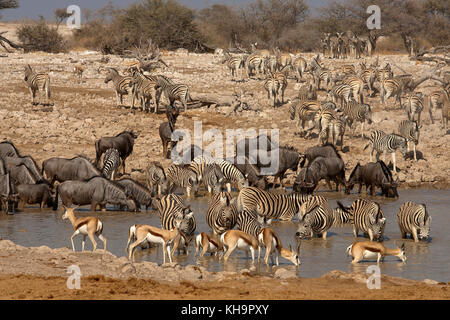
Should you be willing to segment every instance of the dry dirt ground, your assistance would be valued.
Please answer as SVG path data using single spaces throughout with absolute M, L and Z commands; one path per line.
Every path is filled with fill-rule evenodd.
M 45 246 L 28 248 L 15 244 L 8 240 L 0 240 L 0 299 L 157 299 L 178 300 L 183 299 L 232 300 L 261 299 L 265 300 L 336 299 L 358 300 L 363 299 L 450 299 L 449 283 L 438 283 L 431 280 L 417 281 L 381 276 L 381 290 L 369 290 L 366 285 L 367 275 L 360 273 L 347 273 L 336 270 L 328 273 L 319 278 L 298 278 L 294 271 L 283 268 L 276 269 L 273 277 L 254 275 L 247 269 L 240 272 L 209 272 L 201 266 L 188 266 L 184 268 L 174 264 L 167 264 L 160 266 L 153 262 L 131 263 L 124 257 L 118 258 L 109 253 L 73 252 L 67 248 L 51 249 Z M 67 285 L 68 277 L 72 275 L 67 273 L 67 268 L 75 264 L 81 269 L 80 289 L 68 289 Z
M 305 299 L 449 299 L 448 286 L 443 284 L 430 285 L 419 282 L 383 277 L 383 290 L 368 290 L 362 280 L 365 275 L 351 274 L 336 271 L 317 279 L 290 278 L 283 270 L 274 278 L 241 274 L 212 274 L 191 265 L 192 278 L 185 280 L 180 278 L 179 266 L 167 266 L 164 270 L 146 261 L 140 267 L 132 266 L 126 262 L 107 255 L 72 253 L 65 249 L 45 249 L 37 255 L 29 249 L 7 244 L 0 251 L 0 298 L 29 299 L 118 299 L 139 298 L 158 299 Z M 31 54 L 11 53 L 0 59 L 0 140 L 6 139 L 13 142 L 23 155 L 32 155 L 40 165 L 44 159 L 56 156 L 69 158 L 81 154 L 95 158 L 94 142 L 104 136 L 113 136 L 125 130 L 133 130 L 140 133 L 131 156 L 127 159 L 127 170 L 133 178 L 143 181 L 143 172 L 150 161 L 161 161 L 166 168 L 172 161 L 162 158 L 162 149 L 158 132 L 159 124 L 166 120 L 165 114 L 149 114 L 117 106 L 111 83 L 104 84 L 104 74 L 97 72 L 102 56 L 94 52 L 75 52 L 68 54 Z M 189 84 L 193 99 L 202 95 L 232 95 L 235 90 L 243 89 L 248 93 L 247 102 L 252 108 L 260 110 L 231 113 L 229 107 L 188 110 L 187 114 L 181 113 L 176 126 L 192 131 L 194 120 L 202 121 L 203 130 L 218 128 L 225 136 L 225 129 L 279 129 L 280 143 L 290 145 L 301 151 L 316 144 L 316 139 L 305 140 L 296 135 L 295 123 L 289 119 L 288 103 L 273 109 L 264 91 L 262 80 L 253 79 L 240 83 L 231 82 L 231 73 L 211 54 L 188 54 L 180 52 L 165 52 L 163 58 L 169 65 L 169 69 L 161 72 L 175 81 Z M 449 136 L 444 133 L 440 123 L 440 114 L 435 114 L 435 124 L 431 124 L 426 111 L 422 113 L 423 124 L 418 149 L 424 157 L 417 162 L 402 159 L 397 155 L 401 188 L 418 187 L 448 188 L 449 166 Z M 31 106 L 29 92 L 23 80 L 23 69 L 28 63 L 37 71 L 50 73 L 53 106 Z M 406 119 L 405 110 L 382 111 L 378 96 L 368 100 L 374 112 L 374 124 L 366 126 L 367 130 L 380 129 L 390 132 L 395 131 L 401 119 Z M 349 134 L 345 136 L 343 157 L 348 171 L 359 161 L 364 164 L 369 161 L 369 151 L 362 151 L 367 141 Z M 90 271 L 83 273 L 81 290 L 72 291 L 65 288 L 67 265 L 83 261 Z M 431 68 L 430 64 L 412 64 L 405 55 L 380 56 L 380 65 L 390 60 L 417 77 Z M 71 72 L 74 62 L 86 62 L 86 68 L 82 82 L 78 83 Z M 294 98 L 298 86 L 294 80 L 289 80 L 285 98 Z M 111 55 L 108 65 L 123 70 L 123 59 Z M 438 86 L 428 81 L 418 88 L 427 93 Z M 139 272 L 146 274 L 145 268 L 153 269 L 151 279 L 139 276 Z M 341 63 L 325 59 L 324 64 L 332 69 Z M 165 275 L 178 276 L 178 282 L 166 283 Z M 291 184 L 295 174 L 289 173 L 287 179 Z M 105 271 L 105 265 L 111 265 L 111 270 Z M 125 104 L 129 105 L 129 97 L 125 97 Z M 350 59 L 344 63 L 358 63 Z M 111 263 L 98 263 L 109 259 Z M 308 60 L 313 56 L 305 53 Z

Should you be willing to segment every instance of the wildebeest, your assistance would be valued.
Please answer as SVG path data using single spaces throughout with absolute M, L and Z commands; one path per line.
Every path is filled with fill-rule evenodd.
M 16 166 L 23 165 L 27 167 L 36 180 L 37 181 L 41 181 L 44 179 L 43 178 L 40 171 L 41 171 L 38 167 L 34 159 L 30 156 L 17 156 L 11 157 L 6 155 L 3 159 L 6 168 L 8 172 L 11 167 Z
M 328 143 L 322 146 L 316 146 L 308 148 L 304 153 L 304 159 L 301 161 L 300 166 L 302 169 L 305 165 L 307 159 L 308 161 L 308 165 L 312 163 L 313 162 L 315 158 L 319 157 L 330 158 L 341 158 L 337 150 L 333 144 Z
M 38 181 L 34 176 L 30 170 L 29 171 L 28 167 L 22 164 L 23 165 L 14 166 L 10 166 L 8 169 L 10 176 L 13 193 L 15 193 L 15 188 L 20 185 L 23 184 L 36 184 Z
M 170 142 L 170 151 L 174 148 L 177 142 L 178 141 L 172 141 L 172 133 L 174 132 L 175 128 L 176 121 L 179 114 L 178 108 L 169 106 L 166 110 L 166 114 L 168 121 L 160 124 L 159 129 L 159 133 L 161 140 L 163 148 L 163 158 L 170 158 L 170 154 L 168 152 L 168 146 Z
M 0 158 L 9 157 L 19 157 L 20 155 L 18 151 L 12 142 L 7 141 L 3 141 L 1 142 L 0 143 Z
M 72 180 L 63 182 L 57 186 L 56 193 L 56 205 L 52 208 L 56 211 L 57 207 L 58 196 L 60 197 L 64 206 L 69 207 L 73 204 L 78 205 L 91 205 L 90 210 L 94 212 L 99 204 L 102 209 L 106 209 L 106 204 L 113 204 L 127 207 L 129 211 L 136 211 L 136 205 L 134 200 L 127 196 L 124 188 L 102 177 L 94 177 L 86 181 L 76 181 Z
M 9 173 L 5 173 L 7 174 L 0 174 L 0 204 L 5 214 L 7 214 L 9 210 L 9 206 L 11 201 L 15 199 L 14 194 L 13 196 L 12 191 L 10 177 Z
M 252 158 L 256 159 L 258 154 L 259 150 L 270 151 L 279 147 L 279 145 L 272 140 L 271 136 L 265 134 L 261 134 L 256 137 L 252 138 L 247 138 L 239 140 L 236 145 L 236 153 L 235 153 L 237 157 L 244 156 L 248 158 Z
M 70 159 L 54 157 L 43 161 L 42 168 L 42 172 L 52 185 L 55 181 L 62 182 L 70 180 L 87 180 L 93 177 L 97 176 L 101 176 L 100 170 L 93 165 L 90 160 L 82 156 L 78 156 Z
M 388 197 L 398 197 L 397 187 L 398 185 L 398 180 L 394 181 L 390 170 L 383 161 L 380 160 L 376 162 L 371 162 L 362 166 L 359 161 L 351 173 L 347 182 L 346 181 L 345 193 L 349 195 L 355 184 L 359 184 L 358 193 L 361 193 L 363 184 L 365 185 L 368 192 L 370 187 L 370 195 L 375 196 L 375 187 L 381 187 L 382 195 Z
M 18 208 L 19 210 L 23 209 L 25 204 L 39 204 L 41 209 L 46 205 L 49 207 L 54 207 L 55 195 L 52 191 L 49 184 L 44 182 L 36 184 L 22 184 L 16 187 L 17 196 L 18 202 Z
M 153 202 L 152 194 L 146 187 L 130 178 L 123 178 L 114 182 L 119 185 L 125 189 L 126 194 L 132 197 L 136 203 L 139 210 L 142 204 L 148 209 L 148 207 L 152 206 Z
M 332 158 L 317 157 L 310 165 L 300 171 L 294 183 L 294 191 L 299 191 L 303 193 L 312 193 L 316 188 L 320 180 L 325 179 L 331 191 L 332 189 L 330 180 L 333 180 L 336 184 L 336 191 L 339 191 L 339 185 L 341 184 L 345 187 L 345 165 L 342 159 L 334 157 Z
M 244 159 L 244 163 L 240 163 L 238 162 L 236 157 L 230 162 L 232 163 L 237 167 L 246 178 L 249 186 L 257 187 L 263 190 L 265 190 L 267 186 L 267 180 L 265 176 L 261 176 L 259 170 L 255 165 L 250 163 L 249 159 L 246 156 Z
M 125 173 L 125 159 L 132 153 L 134 144 L 134 140 L 139 136 L 132 131 L 124 131 L 113 137 L 103 137 L 95 142 L 96 156 L 95 165 L 97 166 L 100 159 L 102 155 L 107 149 L 112 148 L 118 150 L 121 158 L 122 162 L 123 173 Z

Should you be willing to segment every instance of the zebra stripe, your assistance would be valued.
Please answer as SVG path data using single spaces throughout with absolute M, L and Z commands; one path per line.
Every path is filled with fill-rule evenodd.
M 175 219 L 182 220 L 179 230 L 182 234 L 189 238 L 193 236 L 196 228 L 196 221 L 189 206 L 186 206 L 183 200 L 180 196 L 173 194 L 168 194 L 170 195 L 163 196 L 157 204 L 157 208 L 161 222 L 161 226 L 163 229 L 170 230 L 175 227 Z
M 103 164 L 102 175 L 109 180 L 114 180 L 121 162 L 121 160 L 120 155 L 118 150 L 114 148 L 111 148 L 107 149 L 104 155 Z
M 419 131 L 419 127 L 416 121 L 404 120 L 402 120 L 399 125 L 398 131 L 399 135 L 404 136 L 402 137 L 406 138 L 407 144 L 407 151 L 409 152 L 410 148 L 409 147 L 409 143 L 412 141 L 414 144 L 414 158 L 417 162 L 416 150 L 416 147 L 419 141 L 419 137 L 420 133 Z
M 244 187 L 239 193 L 237 201 L 239 211 L 244 211 L 244 210 L 270 218 L 278 219 L 284 221 L 292 220 L 300 205 L 310 196 L 301 194 L 293 193 L 288 195 L 284 194 L 274 194 L 255 187 Z
M 342 109 L 344 105 L 349 102 L 352 95 L 352 88 L 347 84 L 338 84 L 334 86 L 333 86 L 327 95 L 327 100 L 331 100 L 337 104 L 339 100 L 339 102 Z
M 173 83 L 173 81 L 162 75 L 158 75 L 156 82 L 155 89 L 161 89 L 166 97 L 170 101 L 170 105 L 174 108 L 174 102 L 178 100 L 182 103 L 184 107 L 185 113 L 187 112 L 187 103 L 188 99 L 191 100 L 189 92 L 189 87 L 185 84 L 177 84 Z
M 252 75 L 254 70 L 258 73 L 258 74 L 263 73 L 264 59 L 264 57 L 256 53 L 253 53 L 248 56 L 245 61 L 245 67 L 247 78 L 249 78 L 251 73 Z
M 220 235 L 226 231 L 231 229 L 236 225 L 238 216 L 238 212 L 236 206 L 232 200 L 231 194 L 226 192 L 221 192 L 219 193 L 213 194 L 209 202 L 208 210 L 206 214 L 206 221 L 216 235 Z
M 424 107 L 424 100 L 422 95 L 423 94 L 419 93 L 412 92 L 407 95 L 407 102 L 406 109 L 408 120 L 414 121 L 415 116 L 417 113 L 417 124 L 421 125 L 420 124 L 420 120 L 421 112 L 423 111 Z
M 168 192 L 172 192 L 175 187 L 179 187 L 186 188 L 186 193 L 189 198 L 192 189 L 195 192 L 197 192 L 199 181 L 196 173 L 186 166 L 173 164 L 173 165 L 167 168 L 166 173 L 167 180 L 169 185 Z
M 410 233 L 416 243 L 421 239 L 426 239 L 429 237 L 431 218 L 428 214 L 425 204 L 417 204 L 413 202 L 404 202 L 397 213 L 397 218 L 402 238 L 406 238 Z
M 296 102 L 292 102 L 289 107 L 290 120 L 294 120 L 297 118 L 296 126 L 298 128 L 300 120 L 302 123 L 302 129 L 305 130 L 305 126 L 304 125 L 307 120 L 310 123 L 308 131 L 312 129 L 311 122 L 314 122 L 315 114 L 323 107 L 320 103 L 316 101 L 300 101 Z
M 326 239 L 327 230 L 331 228 L 334 222 L 333 211 L 325 197 L 319 196 L 311 196 L 303 202 L 298 213 L 298 219 L 299 221 L 296 236 L 300 238 L 309 238 L 315 235 L 321 235 L 323 239 Z
M 144 111 L 144 108 L 147 112 L 150 108 L 146 106 L 151 103 L 152 97 L 155 106 L 154 109 L 156 114 L 158 109 L 159 99 L 158 94 L 155 89 L 156 81 L 156 77 L 151 76 L 147 76 L 142 73 L 138 70 L 135 70 L 132 75 L 132 81 L 129 83 L 132 88 L 132 109 L 134 109 L 134 99 L 137 98 L 140 100 L 141 110 Z
M 108 73 L 104 81 L 106 84 L 110 81 L 112 81 L 114 85 L 117 100 L 119 105 L 123 105 L 123 95 L 128 95 L 130 88 L 130 82 L 134 79 L 130 76 L 121 76 L 115 68 L 107 68 L 108 72 Z
M 363 97 L 364 81 L 360 78 L 356 76 L 351 76 L 344 79 L 343 84 L 350 86 L 353 98 L 355 100 L 360 103 L 363 103 Z
M 240 212 L 239 213 L 237 219 L 236 225 L 236 229 L 252 235 L 258 238 L 258 235 L 264 227 L 270 226 L 272 219 L 268 219 L 268 218 L 260 215 L 256 215 L 249 211 L 245 210 Z
M 355 100 L 351 100 L 350 102 L 343 106 L 343 113 L 346 117 L 347 122 L 349 125 L 351 128 L 353 123 L 355 121 L 361 122 L 361 137 L 364 138 L 364 123 L 367 119 L 369 125 L 372 123 L 372 114 L 370 105 L 356 102 Z
M 339 207 L 338 207 L 333 210 L 333 217 L 334 221 L 333 225 L 336 226 L 338 226 L 351 223 L 350 216 L 350 214 L 341 208 Z
M 243 67 L 244 67 L 244 63 L 245 61 L 241 58 L 243 57 L 234 56 L 230 55 L 227 51 L 224 51 L 223 55 L 222 64 L 226 63 L 227 67 L 231 70 L 233 81 L 237 75 L 237 70 Z
M 27 84 L 31 93 L 32 103 L 34 106 L 35 102 L 36 91 L 38 91 L 40 100 L 39 103 L 42 103 L 42 98 L 40 88 L 45 91 L 46 98 L 46 102 L 48 103 L 51 95 L 50 88 L 50 78 L 48 74 L 44 73 L 38 73 L 34 72 L 29 64 L 25 68 L 25 73 L 24 80 Z
M 407 143 L 406 138 L 394 133 L 390 134 L 389 135 L 380 130 L 376 130 L 372 132 L 370 139 L 369 137 L 370 142 L 364 147 L 364 151 L 371 144 L 372 148 L 370 155 L 370 162 L 372 162 L 373 151 L 376 150 L 376 156 L 377 162 L 379 159 L 379 154 L 384 151 L 383 158 L 383 162 L 386 162 L 386 153 L 391 153 L 394 169 L 396 171 L 395 153 L 398 148 L 401 153 L 405 158 L 407 150 Z
M 267 99 L 271 99 L 271 95 L 273 97 L 273 101 L 272 106 L 275 107 L 277 103 L 278 101 L 279 103 L 278 92 L 281 87 L 281 83 L 274 77 L 272 75 L 267 79 L 265 80 L 264 85 L 264 89 L 266 90 L 267 94 Z
M 374 239 L 381 240 L 383 236 L 386 219 L 382 210 L 379 204 L 375 202 L 368 200 L 361 199 L 357 199 L 352 203 L 351 207 L 345 208 L 340 201 L 336 201 L 341 209 L 342 209 L 350 215 L 350 220 L 353 226 L 353 231 L 354 237 L 358 237 L 358 231 L 360 230 L 369 236 L 370 240 L 373 241 Z
M 277 61 L 276 57 L 271 55 L 271 56 L 264 57 L 264 74 L 273 73 L 277 71 Z
M 221 170 L 219 165 L 215 163 L 212 163 L 207 165 L 203 173 L 203 177 L 202 181 L 204 185 L 207 189 L 210 194 L 220 192 L 222 188 L 222 186 L 225 180 L 225 178 Z
M 222 159 L 215 162 L 219 165 L 219 166 L 222 173 L 224 177 L 228 192 L 231 192 L 231 184 L 234 184 L 238 190 L 240 190 L 245 187 L 246 187 L 248 183 L 246 179 L 246 176 L 234 165 Z
M 164 169 L 159 162 L 153 162 L 149 164 L 146 170 L 146 180 L 148 188 L 152 193 L 156 193 L 156 191 L 159 196 L 167 191 L 167 187 L 168 181 L 165 174 Z M 155 190 L 157 187 L 157 191 Z

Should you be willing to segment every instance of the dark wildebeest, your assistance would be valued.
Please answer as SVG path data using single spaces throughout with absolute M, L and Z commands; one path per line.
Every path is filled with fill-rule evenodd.
M 27 184 L 29 185 L 36 184 L 38 181 L 34 176 L 30 170 L 29 171 L 28 167 L 22 164 L 23 165 L 14 166 L 10 166 L 8 169 L 10 176 L 13 193 L 16 193 L 16 187 L 22 184 Z
M 148 209 L 148 207 L 152 207 L 155 209 L 157 208 L 152 206 L 153 202 L 152 194 L 146 187 L 130 178 L 123 178 L 114 182 L 119 185 L 125 189 L 126 194 L 132 197 L 136 203 L 139 210 L 142 204 Z
M 247 180 L 249 186 L 257 187 L 263 190 L 267 189 L 267 180 L 265 176 L 261 176 L 259 170 L 255 165 L 250 163 L 249 159 L 246 157 L 244 157 L 244 163 L 239 163 L 237 158 L 236 157 L 230 162 L 232 163 L 238 168 Z
M 42 172 L 50 182 L 52 186 L 55 181 L 63 182 L 70 180 L 87 180 L 93 177 L 102 175 L 99 169 L 96 168 L 90 161 L 90 160 L 82 156 L 78 156 L 71 159 L 69 159 L 54 157 L 43 161 L 42 168 Z
M 136 211 L 136 205 L 134 200 L 127 196 L 125 189 L 114 183 L 102 177 L 94 177 L 86 181 L 66 181 L 58 185 L 56 193 L 56 198 L 60 197 L 64 206 L 69 207 L 73 204 L 78 205 L 91 205 L 90 211 L 95 211 L 98 204 L 103 210 L 106 209 L 106 204 L 113 204 L 127 207 L 129 211 Z M 57 199 L 56 204 L 52 209 L 57 210 Z
M 21 210 L 23 209 L 25 204 L 40 204 L 41 210 L 46 204 L 48 208 L 49 207 L 54 207 L 55 195 L 52 191 L 49 184 L 45 182 L 42 182 L 37 184 L 22 184 L 16 187 L 17 196 L 18 200 L 18 209 Z
M 336 184 L 336 191 L 339 191 L 339 185 L 341 184 L 345 187 L 345 165 L 342 159 L 334 157 L 332 158 L 317 157 L 310 165 L 300 171 L 294 183 L 294 191 L 299 191 L 305 193 L 312 193 L 316 188 L 320 180 L 325 179 L 331 191 L 332 189 L 330 181 L 333 180 Z
M 307 149 L 304 154 L 304 159 L 301 161 L 300 166 L 302 169 L 305 165 L 307 159 L 308 161 L 308 165 L 312 163 L 314 159 L 318 157 L 331 158 L 341 158 L 337 150 L 333 144 L 328 143 L 322 146 L 315 146 Z
M 7 174 L 0 174 L 0 205 L 6 215 L 9 211 L 10 203 L 16 199 L 16 195 L 13 195 L 12 192 L 10 177 L 9 173 L 5 173 Z
M 96 155 L 95 166 L 98 166 L 98 163 L 102 155 L 107 149 L 112 148 L 118 150 L 122 161 L 123 174 L 125 174 L 125 159 L 132 153 L 134 144 L 134 140 L 139 136 L 131 131 L 124 131 L 113 137 L 103 137 L 95 142 Z
M 250 158 L 257 159 L 257 157 L 259 150 L 270 151 L 279 147 L 279 145 L 272 141 L 271 137 L 265 134 L 261 134 L 254 138 L 247 138 L 239 140 L 236 145 L 235 155 L 239 157 L 244 156 L 250 159 Z
M 9 157 L 19 157 L 20 155 L 14 144 L 8 141 L 2 141 L 4 142 L 0 142 L 0 158 Z
M 174 132 L 175 128 L 176 121 L 179 114 L 178 108 L 170 106 L 168 106 L 166 110 L 166 114 L 168 121 L 160 124 L 159 129 L 159 133 L 161 140 L 163 148 L 163 158 L 170 158 L 170 154 L 168 152 L 168 145 L 170 141 L 170 150 L 174 150 L 173 149 L 178 141 L 172 141 L 172 133 Z
M 398 197 L 397 187 L 398 185 L 398 181 L 394 181 L 390 170 L 383 161 L 380 160 L 376 162 L 371 162 L 361 167 L 359 161 L 351 173 L 347 182 L 346 183 L 345 193 L 349 195 L 355 184 L 359 184 L 358 193 L 361 193 L 363 184 L 365 185 L 368 192 L 370 187 L 370 195 L 375 196 L 375 187 L 381 187 L 382 195 L 388 197 Z
M 25 165 L 29 170 L 36 180 L 37 181 L 41 181 L 44 179 L 43 178 L 40 171 L 41 171 L 38 167 L 34 159 L 30 156 L 23 156 L 11 157 L 7 156 L 3 158 L 4 164 L 7 170 L 9 171 L 9 167 L 10 168 L 14 166 Z

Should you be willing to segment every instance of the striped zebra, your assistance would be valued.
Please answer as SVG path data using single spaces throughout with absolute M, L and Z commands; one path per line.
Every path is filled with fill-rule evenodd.
M 166 193 L 168 189 L 168 180 L 166 177 L 164 169 L 159 162 L 154 161 L 150 163 L 146 169 L 146 180 L 148 189 L 154 194 L 162 195 L 162 193 Z
M 337 208 L 333 209 L 333 217 L 334 221 L 333 225 L 336 226 L 340 226 L 345 225 L 351 223 L 350 216 L 351 215 L 340 207 L 335 207 Z
M 396 99 L 394 103 L 394 107 L 396 102 L 399 102 L 400 108 L 403 108 L 401 96 L 403 92 L 406 85 L 412 81 L 412 75 L 400 75 L 393 78 L 385 79 L 382 78 L 380 86 L 381 86 L 381 91 L 380 95 L 381 101 L 385 110 L 386 110 L 386 105 L 385 101 L 390 97 L 396 96 Z
M 406 156 L 407 148 L 407 143 L 406 138 L 394 133 L 390 134 L 389 135 L 380 130 L 376 130 L 372 132 L 370 139 L 369 137 L 370 142 L 364 147 L 364 151 L 370 144 L 372 147 L 370 157 L 370 162 L 372 162 L 373 151 L 376 150 L 376 156 L 377 162 L 379 159 L 379 154 L 383 151 L 383 162 L 386 162 L 386 153 L 391 153 L 393 165 L 393 169 L 396 173 L 396 160 L 395 153 L 398 148 L 404 158 Z
M 130 88 L 130 82 L 132 81 L 132 77 L 127 75 L 128 76 L 121 76 L 117 70 L 117 69 L 109 67 L 108 69 L 107 67 L 107 72 L 108 72 L 105 78 L 104 83 L 106 84 L 111 81 L 113 82 L 115 90 L 117 102 L 118 102 L 118 106 L 122 106 L 123 104 L 123 95 L 128 95 Z
M 114 180 L 115 178 L 121 163 L 121 160 L 120 155 L 118 150 L 114 148 L 110 148 L 105 151 L 103 162 L 102 175 L 109 180 Z
M 267 99 L 271 100 L 271 96 L 273 97 L 273 101 L 272 106 L 275 107 L 277 103 L 279 103 L 278 93 L 281 87 L 281 83 L 272 75 L 271 75 L 265 80 L 264 85 L 264 89 L 266 90 L 267 94 Z
M 172 230 L 175 226 L 175 220 L 182 220 L 179 229 L 180 233 L 187 239 L 187 243 L 185 243 L 185 252 L 187 252 L 187 248 L 189 243 L 194 235 L 196 228 L 196 221 L 192 211 L 189 206 L 185 205 L 182 198 L 179 196 L 174 194 L 170 194 L 162 197 L 157 204 L 157 208 L 159 215 L 161 223 L 161 227 L 166 230 Z
M 296 81 L 300 83 L 300 79 L 303 79 L 304 74 L 307 68 L 307 61 L 302 57 L 297 57 L 293 62 L 293 66 L 294 70 L 296 73 Z
M 264 57 L 264 74 L 273 73 L 275 73 L 277 70 L 277 60 L 275 56 L 271 55 L 271 56 Z
M 361 69 L 359 76 L 363 81 L 365 85 L 365 89 L 367 86 L 367 93 L 371 98 L 375 92 L 374 89 L 374 85 L 375 81 L 377 78 L 378 73 L 377 69 L 373 67 L 369 67 L 367 68 L 365 64 L 362 62 L 360 63 Z
M 345 104 L 347 104 L 352 96 L 352 89 L 349 85 L 345 84 L 338 84 L 334 86 L 333 86 L 327 94 L 327 100 L 331 100 L 336 103 L 340 103 L 341 110 Z
M 417 115 L 417 124 L 420 125 L 420 120 L 421 112 L 423 111 L 424 107 L 424 99 L 422 93 L 416 92 L 411 92 L 407 94 L 406 99 L 407 100 L 406 105 L 406 111 L 408 118 L 408 120 L 414 121 L 415 115 Z
M 168 182 L 168 193 L 173 192 L 176 187 L 186 188 L 186 196 L 190 197 L 192 189 L 196 193 L 199 185 L 199 181 L 196 173 L 187 166 L 174 164 L 166 169 L 166 175 Z
M 244 67 L 244 65 L 245 61 L 239 56 L 232 56 L 226 49 L 223 53 L 222 64 L 226 63 L 227 67 L 231 70 L 232 75 L 232 79 L 235 80 L 235 76 L 237 76 L 237 70 Z
M 176 84 L 168 78 L 162 75 L 157 75 L 156 78 L 157 78 L 155 86 L 155 90 L 161 89 L 164 94 L 169 101 L 171 106 L 174 107 L 174 102 L 177 100 L 183 104 L 185 114 L 187 111 L 187 102 L 192 100 L 189 93 L 189 87 L 185 84 Z
M 372 114 L 370 105 L 356 102 L 355 100 L 352 100 L 343 107 L 342 111 L 346 118 L 349 127 L 352 127 L 353 122 L 357 121 L 361 123 L 361 136 L 364 140 L 364 124 L 367 119 L 368 124 L 372 124 Z
M 352 76 L 356 75 L 356 70 L 354 65 L 350 64 L 345 64 L 340 66 L 333 71 L 337 71 L 335 72 L 343 74 L 347 76 Z
M 333 146 L 334 145 L 338 146 L 338 140 L 340 140 L 341 151 L 343 150 L 344 144 L 343 142 L 345 133 L 346 122 L 346 118 L 343 116 L 338 116 L 331 120 L 331 121 L 329 125 L 329 132 L 331 133 Z
M 313 125 L 315 116 L 320 109 L 321 111 L 322 105 L 317 101 L 305 101 L 297 100 L 299 101 L 294 101 L 290 103 L 289 109 L 290 119 L 293 120 L 297 119 L 296 124 L 297 129 L 299 127 L 299 123 L 301 120 L 303 132 L 305 129 L 305 122 L 309 122 L 309 127 L 306 131 L 309 133 L 304 137 L 306 138 L 311 132 L 311 131 L 315 126 Z
M 217 193 L 221 191 L 222 190 L 222 186 L 225 181 L 225 178 L 221 170 L 219 165 L 215 163 L 211 163 L 213 164 L 208 164 L 203 172 L 202 182 L 207 189 L 209 194 Z
M 329 110 L 325 110 L 321 109 L 315 115 L 314 120 L 316 124 L 318 124 L 319 133 L 318 137 L 318 141 L 319 145 L 320 143 L 324 144 L 328 142 L 329 135 L 332 121 L 336 119 L 336 115 L 333 111 Z
M 247 175 L 245 175 L 233 164 L 225 160 L 221 159 L 216 161 L 220 168 L 220 169 L 224 176 L 227 190 L 227 192 L 231 193 L 231 184 L 235 185 L 235 186 L 239 191 L 243 188 L 248 186 Z
M 277 67 L 279 70 L 287 66 L 288 65 L 292 65 L 292 56 L 288 53 L 280 53 L 282 52 L 278 49 L 280 48 L 275 48 L 277 64 Z
M 252 53 L 246 58 L 244 66 L 245 68 L 247 78 L 249 78 L 253 73 L 255 70 L 255 75 L 260 74 L 264 72 L 264 57 L 256 53 Z
M 140 100 L 141 110 L 149 111 L 151 101 L 153 98 L 154 107 L 154 111 L 156 114 L 158 110 L 159 98 L 160 93 L 155 90 L 156 81 L 156 77 L 152 76 L 147 76 L 143 74 L 140 70 L 135 70 L 132 74 L 132 79 L 130 82 L 130 87 L 132 87 L 132 104 L 131 106 L 134 110 L 134 101 L 136 97 Z
M 431 216 L 429 216 L 425 204 L 417 204 L 409 201 L 402 204 L 397 213 L 397 217 L 398 223 L 402 238 L 407 238 L 407 234 L 411 234 L 411 235 L 415 242 L 418 242 L 419 240 L 428 239 L 430 231 Z
M 246 210 L 239 212 L 237 219 L 236 225 L 236 229 L 252 235 L 257 237 L 263 228 L 267 227 L 272 223 L 272 219 L 266 217 Z
M 231 194 L 223 191 L 212 195 L 209 201 L 208 208 L 206 215 L 206 221 L 207 223 L 213 231 L 214 234 L 219 235 L 226 231 L 231 229 L 236 225 L 238 216 L 238 212 L 235 203 L 233 202 Z
M 354 237 L 358 237 L 358 232 L 360 229 L 363 233 L 368 234 L 370 241 L 376 240 L 381 241 L 383 237 L 384 230 L 386 222 L 386 219 L 382 210 L 379 204 L 372 201 L 359 198 L 354 201 L 350 207 L 346 207 L 339 201 L 337 201 L 338 206 L 344 211 L 350 215 L 350 220 L 352 224 L 353 228 L 353 233 Z
M 28 86 L 32 101 L 32 105 L 35 105 L 36 90 L 39 94 L 39 103 L 42 103 L 42 95 L 41 90 L 45 92 L 46 100 L 46 104 L 48 105 L 51 94 L 50 87 L 50 78 L 48 74 L 44 73 L 38 73 L 34 72 L 28 63 L 25 68 L 24 74 L 24 80 Z
M 279 91 L 281 91 L 281 98 L 282 96 L 281 102 L 284 103 L 284 94 L 288 84 L 288 76 L 291 65 L 288 65 L 282 69 L 281 70 L 274 73 L 273 72 L 273 77 L 279 82 L 280 86 Z
M 349 76 L 345 78 L 344 79 L 343 84 L 350 86 L 352 94 L 353 99 L 360 103 L 363 103 L 363 97 L 364 81 L 360 78 L 356 76 Z
M 327 234 L 327 230 L 333 226 L 334 220 L 333 211 L 325 197 L 319 196 L 311 196 L 302 203 L 298 212 L 298 226 L 296 236 L 300 239 L 307 238 L 311 238 L 315 235 L 320 235 L 325 241 Z
M 413 144 L 414 156 L 414 160 L 417 161 L 416 148 L 417 144 L 418 144 L 420 132 L 419 131 L 422 126 L 419 126 L 417 122 L 415 121 L 406 120 L 402 120 L 399 125 L 398 130 L 399 135 L 404 136 L 402 137 L 406 138 L 407 144 L 407 150 L 409 153 L 410 147 L 409 149 L 409 144 L 412 140 Z
M 310 196 L 296 193 L 288 194 L 276 194 L 265 191 L 255 187 L 247 187 L 240 190 L 237 200 L 237 207 L 239 211 L 245 210 L 253 213 L 257 213 L 268 218 L 278 219 L 282 221 L 290 221 L 298 211 L 300 205 Z
M 206 155 L 201 155 L 197 156 L 190 162 L 189 167 L 191 170 L 195 172 L 200 183 L 203 180 L 204 172 L 208 165 L 213 164 L 215 163 L 215 159 L 210 156 Z

